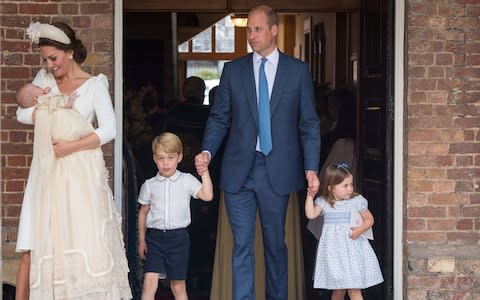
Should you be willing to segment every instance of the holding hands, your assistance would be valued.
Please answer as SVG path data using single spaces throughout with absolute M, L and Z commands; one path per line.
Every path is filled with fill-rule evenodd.
M 306 171 L 306 177 L 308 186 L 307 187 L 307 192 L 313 199 L 317 193 L 319 189 L 320 183 L 319 179 L 315 171 L 308 170 L 310 171 Z
M 209 152 L 205 151 L 202 152 L 196 155 L 195 160 L 195 166 L 199 175 L 202 176 L 207 170 L 208 172 L 208 166 L 211 159 L 211 156 Z

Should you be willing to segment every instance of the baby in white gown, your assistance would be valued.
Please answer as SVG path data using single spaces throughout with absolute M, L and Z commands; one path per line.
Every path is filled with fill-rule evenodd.
M 26 189 L 24 202 L 30 202 L 31 208 L 26 217 L 32 217 L 31 227 L 33 244 L 31 251 L 30 290 L 30 299 L 51 299 L 53 294 L 55 299 L 119 299 L 129 293 L 128 270 L 121 228 L 121 219 L 115 208 L 112 193 L 108 183 L 108 172 L 105 165 L 101 148 L 79 151 L 63 157 L 57 157 L 54 152 L 52 140 L 74 141 L 95 131 L 90 122 L 72 107 L 76 97 L 50 93 L 49 89 L 43 89 L 32 84 L 26 84 L 17 95 L 18 105 L 23 108 L 37 105 L 33 116 L 35 125 L 33 157 Z

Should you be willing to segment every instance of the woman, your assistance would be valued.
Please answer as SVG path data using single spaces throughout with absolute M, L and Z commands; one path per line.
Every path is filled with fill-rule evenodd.
M 38 44 L 41 56 L 48 67 L 39 71 L 33 82 L 37 86 L 50 89 L 54 93 L 77 96 L 72 108 L 92 124 L 96 120 L 98 127 L 75 140 L 57 134 L 53 128 L 49 155 L 44 156 L 45 142 L 34 140 L 34 151 L 20 218 L 16 251 L 23 252 L 17 277 L 17 299 L 41 299 L 132 299 L 128 279 L 128 269 L 118 213 L 115 210 L 112 193 L 108 184 L 108 173 L 99 147 L 115 137 L 115 117 L 105 75 L 92 76 L 81 69 L 80 64 L 86 60 L 86 48 L 66 23 L 41 24 L 37 22 L 29 26 L 27 33 L 34 43 Z M 17 108 L 17 119 L 24 124 L 34 124 L 36 106 L 29 108 Z M 91 168 L 84 168 L 87 160 L 90 164 Z

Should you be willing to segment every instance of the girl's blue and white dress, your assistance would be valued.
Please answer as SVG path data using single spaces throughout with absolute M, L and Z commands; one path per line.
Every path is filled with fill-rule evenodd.
M 331 289 L 364 289 L 378 284 L 383 282 L 383 278 L 377 257 L 367 238 L 362 235 L 356 240 L 350 239 L 350 217 L 351 211 L 355 211 L 362 212 L 368 209 L 368 202 L 363 196 L 357 195 L 351 199 L 335 202 L 335 207 L 330 206 L 323 197 L 315 198 L 315 205 L 319 205 L 323 208 L 324 222 L 322 233 L 319 242 L 317 252 L 314 276 L 314 288 Z

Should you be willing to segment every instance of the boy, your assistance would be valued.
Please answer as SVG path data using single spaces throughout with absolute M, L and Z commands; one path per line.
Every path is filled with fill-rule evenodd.
M 210 202 L 213 198 L 213 187 L 208 169 L 201 174 L 202 183 L 191 174 L 178 171 L 177 167 L 183 156 L 183 148 L 179 137 L 173 133 L 165 132 L 155 138 L 152 143 L 153 158 L 159 173 L 154 177 L 146 180 L 142 186 L 139 194 L 138 201 L 141 205 L 138 220 L 139 236 L 138 253 L 142 259 L 146 259 L 144 267 L 144 280 L 141 300 L 153 300 L 158 287 L 158 279 L 170 278 L 170 288 L 176 300 L 187 300 L 186 282 L 189 254 L 190 240 L 187 228 L 191 221 L 190 212 L 190 197 Z

